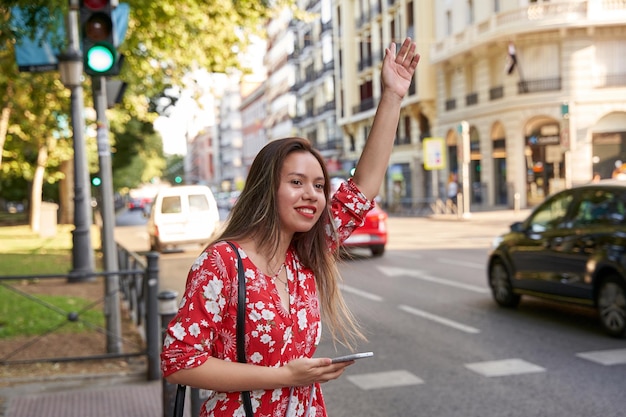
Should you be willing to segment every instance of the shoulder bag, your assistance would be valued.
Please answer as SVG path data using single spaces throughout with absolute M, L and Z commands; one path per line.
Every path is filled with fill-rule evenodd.
M 242 261 L 237 248 L 233 243 L 227 242 L 235 252 L 237 256 L 238 286 L 238 305 L 236 327 L 237 361 L 241 363 L 246 363 L 245 346 L 245 307 L 246 297 L 245 276 Z M 174 406 L 174 417 L 183 417 L 183 412 L 186 389 L 185 385 L 178 384 Z M 252 409 L 250 391 L 242 391 L 242 398 L 246 417 L 254 417 Z

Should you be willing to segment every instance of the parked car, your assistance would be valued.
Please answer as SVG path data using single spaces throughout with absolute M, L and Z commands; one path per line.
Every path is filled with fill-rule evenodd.
M 214 197 L 209 187 L 198 185 L 190 185 L 186 186 L 176 186 L 160 190 L 154 199 L 148 218 L 147 226 L 151 250 L 162 251 L 167 248 L 187 244 L 207 244 L 219 226 L 219 211 Z
M 127 204 L 127 208 L 130 210 L 144 210 L 145 208 L 145 204 L 141 198 L 130 198 Z
M 343 246 L 347 248 L 363 247 L 368 248 L 374 257 L 383 256 L 387 240 L 387 220 L 388 216 L 386 212 L 377 205 L 366 215 L 364 223 L 359 227 L 344 241 Z M 335 192 L 341 183 L 346 180 L 342 178 L 331 178 L 331 192 Z
M 509 232 L 496 239 L 488 258 L 488 281 L 495 302 L 504 307 L 516 307 L 523 295 L 539 296 L 563 302 L 584 305 L 597 309 L 601 324 L 609 335 L 616 337 L 625 337 L 626 330 L 626 181 L 604 180 L 598 183 L 580 186 L 559 192 L 549 197 L 531 212 L 524 221 L 511 224 Z

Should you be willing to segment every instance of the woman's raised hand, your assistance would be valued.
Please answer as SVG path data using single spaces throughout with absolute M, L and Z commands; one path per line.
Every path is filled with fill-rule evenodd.
M 402 44 L 396 55 L 396 44 L 392 43 L 386 48 L 382 71 L 382 80 L 385 89 L 396 94 L 401 98 L 405 96 L 407 92 L 418 63 L 420 59 L 420 55 L 416 51 L 416 44 L 407 37 Z

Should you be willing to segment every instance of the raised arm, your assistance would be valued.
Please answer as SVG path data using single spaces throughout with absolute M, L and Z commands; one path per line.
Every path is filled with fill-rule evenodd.
M 388 165 L 398 124 L 402 99 L 406 95 L 421 55 L 416 52 L 416 45 L 407 37 L 396 55 L 396 43 L 391 43 L 389 47 L 385 49 L 385 55 L 382 68 L 382 79 L 383 89 L 382 94 L 367 141 L 356 167 L 353 180 L 362 193 L 371 200 L 378 194 Z

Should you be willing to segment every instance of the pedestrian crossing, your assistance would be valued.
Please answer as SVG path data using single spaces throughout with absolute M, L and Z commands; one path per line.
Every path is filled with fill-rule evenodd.
M 549 368 L 518 358 L 511 358 L 497 360 L 469 363 L 462 365 L 468 370 L 480 376 L 488 378 L 509 377 L 514 377 L 519 375 L 550 372 Z M 363 390 L 371 390 L 405 386 L 421 385 L 428 382 L 418 376 L 406 370 L 394 370 L 382 372 L 366 373 L 348 376 L 346 380 Z M 613 366 L 626 365 L 626 348 L 622 349 L 610 349 L 576 353 L 575 357 L 603 366 Z

